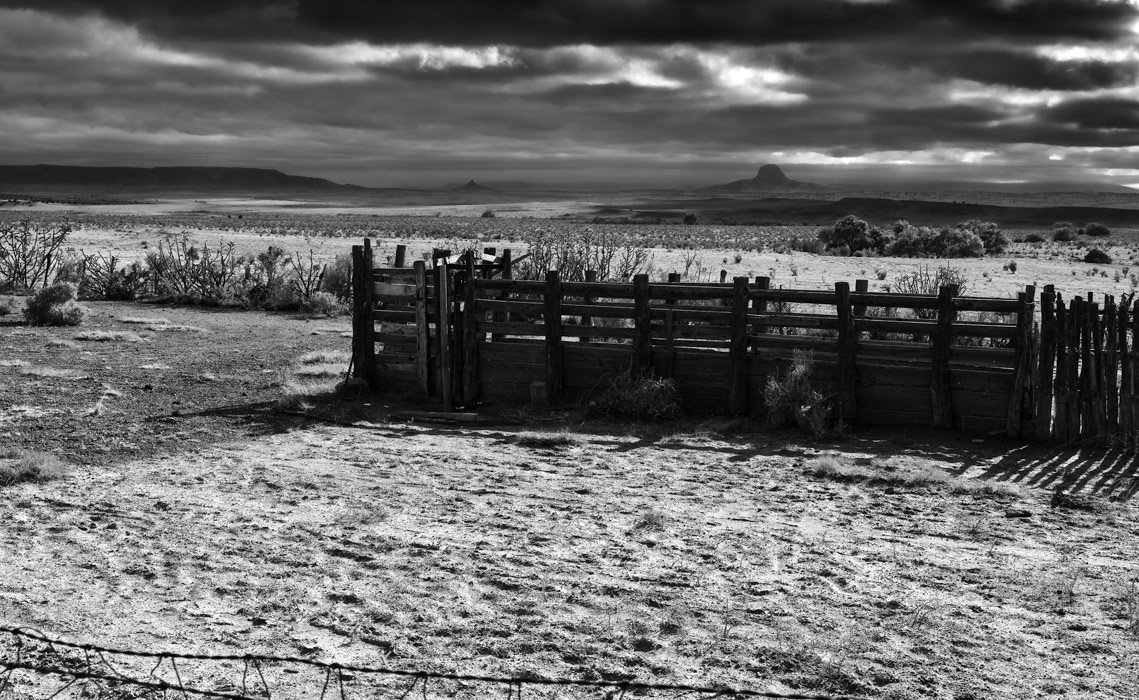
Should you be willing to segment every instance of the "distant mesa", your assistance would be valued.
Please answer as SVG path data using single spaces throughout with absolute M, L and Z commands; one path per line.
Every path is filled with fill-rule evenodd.
M 461 185 L 451 185 L 446 188 L 451 191 L 465 193 L 495 193 L 499 191 L 479 184 L 472 179 Z
M 42 165 L 25 166 L 0 166 L 0 185 L 7 189 L 32 187 L 97 189 L 108 191 L 153 191 L 160 190 L 290 192 L 301 191 L 339 191 L 360 189 L 352 185 L 341 185 L 324 179 L 289 175 L 273 169 L 225 167 L 97 167 Z
M 703 188 L 698 191 L 725 194 L 811 192 L 827 191 L 831 188 L 812 183 L 800 182 L 787 178 L 779 166 L 772 164 L 767 164 L 760 167 L 755 177 Z

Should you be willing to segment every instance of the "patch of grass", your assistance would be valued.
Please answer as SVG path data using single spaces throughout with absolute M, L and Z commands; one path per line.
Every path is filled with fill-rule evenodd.
M 336 398 L 341 388 L 341 379 L 321 378 L 317 379 L 298 377 L 288 377 L 282 383 L 281 389 L 282 395 L 276 404 L 278 408 L 308 410 L 318 403 L 326 403 Z
M 526 432 L 518 434 L 515 438 L 515 443 L 523 447 L 538 448 L 553 448 L 574 446 L 580 442 L 580 437 L 567 431 L 551 431 L 547 432 Z
M 123 317 L 119 319 L 122 323 L 140 325 L 166 325 L 171 323 L 168 319 L 161 317 Z
M 77 343 L 67 339 L 59 338 L 51 338 L 45 344 L 47 348 L 59 348 L 76 349 L 81 346 Z
M 110 342 L 114 341 L 131 342 L 144 342 L 145 338 L 136 333 L 128 331 L 85 331 L 74 336 L 74 340 L 92 342 Z
M 85 379 L 88 375 L 77 370 L 71 369 L 62 369 L 50 367 L 30 365 L 22 365 L 19 370 L 21 375 L 40 378 L 77 379 Z
M 345 372 L 345 366 L 340 364 L 322 364 L 320 365 L 304 365 L 293 370 L 292 374 L 298 377 L 325 378 L 330 378 L 342 376 Z
M 302 365 L 331 364 L 336 363 L 340 363 L 346 366 L 352 356 L 349 352 L 334 350 L 320 350 L 307 353 L 298 358 L 297 362 Z
M 631 529 L 633 531 L 661 531 L 664 529 L 667 519 L 662 511 L 655 509 L 649 509 L 640 516 Z
M 675 382 L 671 379 L 648 376 L 633 378 L 630 372 L 626 371 L 616 377 L 610 386 L 595 400 L 589 403 L 588 414 L 613 418 L 630 418 L 640 420 L 671 420 L 679 417 L 681 412 L 679 392 Z
M 811 476 L 837 481 L 889 487 L 943 487 L 956 494 L 1015 495 L 1015 487 L 1002 483 L 960 478 L 930 465 L 904 466 L 892 460 L 876 463 L 872 460 L 867 464 L 857 464 L 844 455 L 821 455 L 806 465 L 806 473 Z
M 30 325 L 41 326 L 73 326 L 80 325 L 87 311 L 76 303 L 77 289 L 75 285 L 70 283 L 58 283 L 40 290 L 27 300 L 24 312 L 24 317 Z
M 57 457 L 48 453 L 20 449 L 0 448 L 0 486 L 9 486 L 24 482 L 41 483 L 60 477 L 64 472 L 64 463 Z
M 153 324 L 145 326 L 146 330 L 157 332 L 177 332 L 200 333 L 207 333 L 206 329 L 194 326 L 178 324 Z

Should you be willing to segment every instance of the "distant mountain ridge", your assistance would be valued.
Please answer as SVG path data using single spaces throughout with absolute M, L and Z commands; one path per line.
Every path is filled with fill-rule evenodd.
M 826 191 L 832 189 L 813 183 L 801 182 L 789 179 L 778 165 L 767 164 L 760 167 L 755 177 L 748 179 L 737 180 L 728 183 L 701 188 L 696 191 L 727 194 L 766 193 L 808 192 Z
M 289 175 L 273 169 L 233 167 L 103 167 L 40 165 L 0 166 L 0 188 L 6 189 L 36 187 L 147 191 L 152 190 L 233 191 L 339 191 L 364 189 L 353 185 L 343 185 L 319 178 Z

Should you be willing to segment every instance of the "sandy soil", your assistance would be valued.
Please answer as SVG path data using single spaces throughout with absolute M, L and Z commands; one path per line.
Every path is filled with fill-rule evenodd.
M 1132 455 L 1054 450 L 931 432 L 870 432 L 822 442 L 770 433 L 753 423 L 721 420 L 638 426 L 515 413 L 501 425 L 442 427 L 397 418 L 406 405 L 389 395 L 354 404 L 352 426 L 274 414 L 266 400 L 303 352 L 347 349 L 336 322 L 186 309 L 147 310 L 208 332 L 149 332 L 121 319 L 142 315 L 138 305 L 104 303 L 82 330 L 0 327 L 5 366 L 0 374 L 0 446 L 35 446 L 67 456 L 73 465 L 62 480 L 4 488 L 0 498 L 0 620 L 71 639 L 135 648 L 290 655 L 409 668 L 588 679 L 629 679 L 839 692 L 890 698 L 1126 698 L 1139 686 L 1139 617 L 1131 584 L 1139 574 L 1139 519 L 1129 500 L 1137 485 Z M 266 672 L 276 697 L 315 697 L 323 678 L 278 667 Z M 239 690 L 241 669 L 220 664 L 183 667 L 183 674 L 204 688 Z M 848 482 L 811 474 L 827 459 L 884 475 L 878 482 Z M 1051 488 L 1061 482 L 1094 510 L 1050 508 Z M 437 684 L 431 696 L 484 697 L 503 688 Z M 142 342 L 73 340 L 77 331 L 138 331 Z M 13 697 L 44 697 L 52 685 L 20 674 Z M 561 445 L 529 447 L 520 434 L 569 430 Z M 20 367 L 75 368 L 83 377 L 23 374 Z M 88 412 L 105 385 L 120 391 L 99 415 Z M 918 483 L 906 474 L 957 474 L 965 481 Z M 407 684 L 350 678 L 355 695 L 375 683 L 399 691 Z M 976 487 L 980 482 L 1016 485 L 990 494 Z M 567 690 L 558 697 L 601 697 Z M 528 687 L 526 696 L 556 694 Z

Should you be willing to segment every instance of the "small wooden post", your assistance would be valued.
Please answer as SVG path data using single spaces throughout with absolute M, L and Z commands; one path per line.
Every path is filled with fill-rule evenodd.
M 1128 355 L 1128 360 L 1131 370 L 1131 396 L 1132 400 L 1130 409 L 1131 423 L 1128 427 L 1129 439 L 1129 444 L 1139 448 L 1139 299 L 1136 299 L 1131 310 L 1132 333 L 1130 339 L 1130 351 Z
M 1071 323 L 1069 313 L 1061 294 L 1057 293 L 1056 298 L 1055 323 L 1055 353 L 1056 363 L 1054 392 L 1055 396 L 1055 417 L 1052 435 L 1053 440 L 1062 444 L 1069 442 L 1069 411 L 1071 384 L 1069 355 L 1072 351 L 1070 344 L 1071 332 Z
M 503 252 L 501 258 L 501 275 L 502 279 L 513 279 L 513 265 L 511 249 L 507 248 Z
M 500 263 L 501 267 L 500 275 L 503 280 L 513 279 L 512 256 L 511 250 L 508 248 L 503 250 Z M 496 322 L 510 322 L 512 319 L 510 312 L 495 312 L 493 317 Z M 510 297 L 510 291 L 504 290 L 498 294 L 498 300 L 508 300 Z M 491 342 L 500 340 L 504 337 L 503 334 L 491 334 Z
M 1018 294 L 1017 333 L 1015 344 L 1016 356 L 1013 373 L 1013 385 L 1012 394 L 1009 399 L 1006 417 L 1006 431 L 1009 437 L 1018 438 L 1021 432 L 1026 389 L 1028 385 L 1032 353 L 1033 306 L 1031 300 L 1035 299 L 1035 287 L 1029 286 L 1026 291 Z
M 1081 438 L 1082 402 L 1082 390 L 1080 370 L 1083 348 L 1083 332 L 1084 318 L 1086 314 L 1084 301 L 1077 295 L 1071 302 L 1068 315 L 1068 381 L 1069 385 L 1068 402 L 1068 425 L 1067 434 L 1069 442 L 1077 441 Z
M 406 264 L 406 254 L 407 246 L 404 244 L 397 244 L 394 262 L 394 268 L 404 268 Z
M 480 265 L 487 265 L 486 257 L 490 257 L 492 260 L 497 260 L 497 247 L 485 247 L 483 251 L 484 260 L 480 261 Z M 482 274 L 479 276 L 485 279 L 489 279 L 493 277 L 493 266 L 490 266 L 482 268 Z
M 1130 315 L 1126 295 L 1118 308 L 1117 329 L 1117 349 L 1119 360 L 1120 374 L 1118 427 L 1125 443 L 1131 445 L 1132 431 L 1132 404 L 1134 391 L 1131 355 L 1128 342 L 1128 329 L 1130 324 L 1134 322 L 1134 317 Z
M 1054 284 L 1045 285 L 1040 297 L 1041 313 L 1039 360 L 1037 372 L 1036 439 L 1042 441 L 1048 441 L 1052 435 L 1053 395 L 1056 349 L 1056 296 Z
M 636 274 L 633 279 L 634 311 L 634 330 L 632 366 L 632 376 L 636 378 L 650 374 L 652 369 L 651 322 L 649 292 L 649 279 L 647 274 Z
M 1092 364 L 1089 368 L 1090 415 L 1092 428 L 1091 436 L 1103 436 L 1106 432 L 1106 416 L 1104 382 L 1103 331 L 1104 325 L 1099 304 L 1091 302 L 1089 312 L 1089 325 L 1092 339 L 1090 356 Z
M 546 381 L 548 397 L 552 402 L 560 400 L 562 392 L 563 371 L 562 360 L 562 332 L 561 313 L 562 297 L 560 276 L 558 270 L 549 270 L 547 274 L 544 301 L 544 316 L 546 361 Z
M 353 378 L 362 379 L 366 377 L 364 358 L 366 349 L 364 335 L 364 326 L 372 322 L 370 310 L 366 308 L 366 300 L 364 291 L 365 281 L 364 247 L 360 245 L 354 245 L 351 250 L 352 260 L 352 275 L 351 279 L 353 307 L 352 326 L 353 337 L 352 348 L 352 358 Z
M 854 291 L 857 293 L 866 293 L 869 289 L 869 282 L 865 279 L 857 279 L 855 282 L 855 287 Z M 853 313 L 856 319 L 862 318 L 866 315 L 867 305 L 865 304 L 858 304 L 853 306 Z
M 581 326 L 585 328 L 592 328 L 593 324 L 593 319 L 591 315 L 583 314 L 581 317 Z M 591 283 L 597 281 L 597 270 L 585 270 L 585 281 Z M 588 294 L 583 297 L 583 305 L 589 305 L 594 303 L 594 298 Z M 590 343 L 592 339 L 588 336 L 583 336 L 579 341 L 586 344 Z
M 477 309 L 476 278 L 474 256 L 472 253 L 467 260 L 462 317 L 463 321 L 463 360 L 462 364 L 463 390 L 463 401 L 467 410 L 471 409 L 478 397 L 480 385 L 479 364 L 479 338 L 477 330 L 478 313 Z
M 413 265 L 415 284 L 415 303 L 417 346 L 417 377 L 419 389 L 423 396 L 428 396 L 430 389 L 429 363 L 430 355 L 430 333 L 428 321 L 428 294 L 426 268 L 426 263 L 422 260 L 416 260 Z
M 1105 301 L 1104 317 L 1105 323 L 1104 355 L 1101 375 L 1103 379 L 1102 385 L 1104 396 L 1106 412 L 1106 431 L 1110 434 L 1117 434 L 1119 430 L 1119 389 L 1118 376 L 1119 372 L 1118 349 L 1118 311 L 1113 296 L 1106 296 Z
M 847 425 L 853 423 L 857 416 L 857 395 L 856 391 L 857 369 L 857 339 L 855 335 L 855 329 L 849 282 L 835 282 L 836 310 L 838 322 L 838 409 L 840 420 Z
M 454 410 L 454 393 L 450 319 L 451 308 L 449 284 L 449 273 L 445 264 L 435 268 L 436 298 L 436 334 L 438 345 L 437 353 L 439 374 L 438 390 L 442 400 L 443 410 L 449 412 Z
M 766 312 L 768 308 L 767 300 L 756 298 L 752 304 L 752 311 L 756 314 L 762 314 Z M 755 289 L 765 291 L 770 288 L 770 280 L 768 277 L 758 276 L 755 279 Z M 755 331 L 757 335 L 765 333 L 768 327 L 763 323 L 756 324 Z
M 931 370 L 932 423 L 934 427 L 953 428 L 953 414 L 949 365 L 952 336 L 952 326 L 955 316 L 953 300 L 957 292 L 956 285 L 941 286 L 939 291 L 936 328 L 931 337 L 932 353 Z
M 666 376 L 672 378 L 675 372 L 675 330 L 674 307 L 676 303 L 675 299 L 670 298 L 666 301 L 665 324 L 665 339 L 667 356 L 668 360 Z M 671 284 L 677 284 L 681 283 L 682 275 L 676 271 L 668 274 L 668 282 Z
M 733 288 L 731 308 L 729 360 L 729 386 L 728 407 L 730 415 L 740 415 L 747 412 L 748 392 L 747 380 L 748 376 L 747 318 L 748 308 L 748 279 L 744 277 L 734 277 Z

